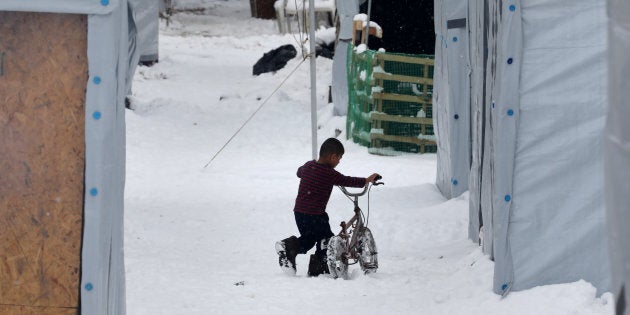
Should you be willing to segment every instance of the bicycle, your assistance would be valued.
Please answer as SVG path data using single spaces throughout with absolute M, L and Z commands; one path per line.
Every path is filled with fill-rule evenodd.
M 342 221 L 340 225 L 341 229 L 339 234 L 330 238 L 327 247 L 327 262 L 330 274 L 334 278 L 339 278 L 348 279 L 348 266 L 358 263 L 365 274 L 376 272 L 378 265 L 378 254 L 372 233 L 368 227 L 363 213 L 358 204 L 358 198 L 368 193 L 368 220 L 369 218 L 369 191 L 372 186 L 383 185 L 383 182 L 378 182 L 382 177 L 378 176 L 373 184 L 366 185 L 362 192 L 356 193 L 350 193 L 344 187 L 338 186 L 343 193 L 350 198 L 354 197 L 354 215 L 348 222 Z

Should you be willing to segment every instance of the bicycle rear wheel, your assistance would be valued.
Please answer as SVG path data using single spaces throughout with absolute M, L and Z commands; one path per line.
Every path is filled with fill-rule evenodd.
M 359 263 L 361 267 L 365 274 L 376 272 L 378 265 L 378 254 L 376 245 L 372 234 L 370 230 L 366 226 L 363 230 L 358 240 L 359 258 Z
M 339 278 L 348 279 L 348 267 L 347 260 L 344 255 L 346 248 L 346 241 L 339 236 L 334 236 L 330 238 L 327 248 L 327 261 L 330 274 L 333 278 Z

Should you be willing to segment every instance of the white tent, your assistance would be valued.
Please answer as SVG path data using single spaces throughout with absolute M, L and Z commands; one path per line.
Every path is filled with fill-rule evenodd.
M 160 5 L 164 2 L 141 0 L 128 0 L 129 6 L 128 30 L 129 36 L 129 63 L 126 82 L 126 96 L 133 95 L 132 88 L 133 77 L 137 64 L 147 65 L 151 65 L 159 61 L 159 19 Z
M 84 119 L 79 126 L 84 126 L 84 148 L 84 169 L 80 168 L 83 191 L 79 199 L 82 204 L 82 220 L 77 220 L 83 229 L 78 231 L 80 248 L 76 249 L 80 267 L 73 268 L 76 279 L 80 279 L 80 287 L 67 287 L 68 293 L 79 292 L 79 301 L 72 304 L 40 304 L 46 299 L 47 289 L 53 290 L 62 284 L 42 278 L 43 287 L 32 289 L 44 299 L 36 298 L 30 306 L 22 304 L 20 310 L 28 313 L 32 306 L 40 311 L 60 312 L 58 308 L 70 309 L 79 308 L 81 314 L 125 314 L 125 283 L 123 253 L 123 200 L 125 176 L 125 112 L 124 99 L 133 69 L 129 67 L 130 60 L 137 59 L 133 48 L 128 44 L 135 39 L 129 36 L 128 28 L 130 16 L 127 0 L 2 0 L 0 4 L 0 12 L 22 12 L 45 13 L 49 16 L 65 14 L 68 19 L 81 15 L 86 17 L 85 30 L 79 30 L 87 39 L 87 47 L 79 45 L 77 54 L 85 55 L 87 75 L 74 89 L 84 96 L 85 102 L 78 104 L 84 117 L 74 117 L 74 121 Z M 20 56 L 11 55 L 11 48 L 1 47 L 9 50 L 3 63 L 3 80 L 9 80 L 12 74 L 17 74 L 21 70 L 11 63 Z M 47 91 L 42 86 L 24 86 L 26 91 L 43 93 L 39 99 L 46 99 Z M 60 73 L 49 73 L 50 77 L 42 78 L 39 82 L 46 82 L 62 76 L 64 65 L 60 65 Z M 22 108 L 30 108 L 39 105 L 23 100 Z M 67 81 L 59 81 L 67 91 L 72 88 Z M 53 237 L 53 233 L 41 233 L 36 234 L 49 239 Z M 59 250 L 71 240 L 61 238 Z M 42 167 L 31 166 L 33 174 L 41 171 Z M 3 33 L 3 39 L 22 35 Z M 47 60 L 56 60 L 60 55 L 49 55 Z M 52 206 L 53 201 L 44 201 L 43 206 Z M 48 213 L 50 217 L 60 216 L 64 213 Z M 3 298 L 9 297 L 11 292 L 2 292 Z M 48 49 L 55 49 L 56 43 L 51 43 Z M 28 261 L 43 257 L 27 257 Z M 59 224 L 66 224 L 66 220 L 58 220 Z M 53 102 L 43 103 L 52 106 L 57 106 Z M 29 42 L 28 38 L 24 37 L 22 42 Z M 49 184 L 47 189 L 55 189 Z M 67 272 L 61 267 L 59 272 Z M 2 252 L 0 258 L 6 258 Z M 33 76 L 40 75 L 34 71 Z M 57 230 L 53 226 L 50 231 Z M 56 203 L 63 199 L 57 198 Z M 6 305 L 4 299 L 1 304 Z
M 630 185 L 626 182 L 630 176 L 630 123 L 630 78 L 630 2 L 621 0 L 608 0 L 609 28 L 609 106 L 605 142 L 605 180 L 606 201 L 611 253 L 612 277 L 611 291 L 616 295 L 616 314 L 630 314 L 630 308 L 628 304 L 630 300 L 630 265 L 628 265 L 630 258 L 630 231 L 627 225 L 630 220 Z
M 133 11 L 133 15 L 138 36 L 137 44 L 139 53 L 139 62 L 142 64 L 150 64 L 159 61 L 159 17 L 160 5 L 164 2 L 161 0 L 155 0 L 151 1 L 143 0 L 129 0 Z
M 606 4 L 604 0 L 480 0 L 474 1 L 438 0 L 435 5 L 436 38 L 435 102 L 437 111 L 435 122 L 438 139 L 438 185 L 445 196 L 454 196 L 465 190 L 465 178 L 469 178 L 470 204 L 469 237 L 476 242 L 482 234 L 483 249 L 495 262 L 494 291 L 499 294 L 549 284 L 586 280 L 595 285 L 600 293 L 609 289 L 608 252 L 603 193 L 603 137 L 607 100 L 607 51 Z
M 348 106 L 348 69 L 347 71 L 348 50 L 352 37 L 352 25 L 354 16 L 359 13 L 359 5 L 361 1 L 357 0 L 337 1 L 337 12 L 339 19 L 339 28 L 338 39 L 335 46 L 335 52 L 333 61 L 332 88 L 332 97 L 334 104 L 334 114 L 342 116 L 347 114 Z
M 462 1 L 436 1 L 434 18 L 436 27 L 437 41 L 435 53 L 436 59 L 436 66 L 434 70 L 434 116 L 435 134 L 438 139 L 438 168 L 437 185 L 443 195 L 449 198 L 458 196 L 468 189 L 468 178 L 470 170 L 470 97 L 469 59 L 466 16 L 468 8 L 467 3 Z

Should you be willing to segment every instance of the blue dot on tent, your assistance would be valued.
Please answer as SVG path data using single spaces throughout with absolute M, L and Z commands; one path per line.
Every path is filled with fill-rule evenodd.
M 514 115 L 514 111 L 511 109 L 510 108 L 507 112 L 508 116 L 513 116 Z
M 509 286 L 507 284 L 503 284 L 501 288 L 504 292 L 507 288 Z
M 453 37 L 452 41 L 453 39 L 453 42 L 457 42 L 458 40 L 458 38 L 457 37 Z
M 454 116 L 454 120 L 455 118 L 457 120 L 459 117 L 458 113 L 457 115 L 456 113 Z
M 85 286 L 85 288 L 87 291 L 91 291 L 93 289 L 93 285 L 91 283 L 87 283 Z
M 99 111 L 95 111 L 92 116 L 94 116 L 92 117 L 96 120 L 99 120 L 102 116 L 101 112 Z
M 453 185 L 456 186 L 458 185 L 458 181 L 455 179 L 453 179 L 452 182 Z
M 509 202 L 511 200 L 511 196 L 509 195 L 505 195 L 504 199 L 505 199 L 506 202 Z
M 98 189 L 94 188 L 90 189 L 90 195 L 95 196 L 99 195 L 98 194 Z
M 109 4 L 109 0 L 101 0 L 101 4 L 104 6 L 107 6 Z
M 508 58 L 507 61 L 508 64 L 512 64 L 513 63 L 513 59 L 512 58 Z
M 102 80 L 101 79 L 99 76 L 97 76 L 93 78 L 93 79 L 94 84 L 98 84 L 97 85 L 101 83 Z
M 515 5 L 510 5 L 509 8 L 510 11 L 515 11 L 516 8 Z

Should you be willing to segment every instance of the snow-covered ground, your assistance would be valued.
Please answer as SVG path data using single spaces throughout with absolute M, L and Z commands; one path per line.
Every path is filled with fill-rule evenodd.
M 299 181 L 295 174 L 297 168 L 311 158 L 309 62 L 301 63 L 300 54 L 277 73 L 252 76 L 252 66 L 264 52 L 284 44 L 296 44 L 297 36 L 277 34 L 275 21 L 252 19 L 247 0 L 194 0 L 204 8 L 204 15 L 180 12 L 161 25 L 160 62 L 151 68 L 139 67 L 134 82 L 133 111 L 127 111 L 127 173 L 125 207 L 125 248 L 128 314 L 540 314 L 612 314 L 613 304 L 610 293 L 597 298 L 594 286 L 583 281 L 535 288 L 501 297 L 491 292 L 493 264 L 467 236 L 468 196 L 445 200 L 435 188 L 436 155 L 409 154 L 393 157 L 370 155 L 365 148 L 345 140 L 345 117 L 333 117 L 331 104 L 327 103 L 332 60 L 317 58 L 319 123 L 318 138 L 320 143 L 340 129 L 346 152 L 338 170 L 347 175 L 366 176 L 374 172 L 382 174 L 387 185 L 373 188 L 370 197 L 370 225 L 379 250 L 379 269 L 376 274 L 363 275 L 357 266 L 351 266 L 352 280 L 335 280 L 322 276 L 313 279 L 306 276 L 308 261 L 305 255 L 299 255 L 297 277 L 286 277 L 278 267 L 273 243 L 298 232 L 294 222 L 292 209 Z M 338 231 L 338 223 L 352 216 L 352 203 L 336 189 L 328 205 L 333 231 Z M 295 68 L 298 69 L 208 167 L 203 167 Z M 193 0 L 181 1 L 186 6 L 194 9 Z M 365 197 L 361 207 L 368 209 Z

